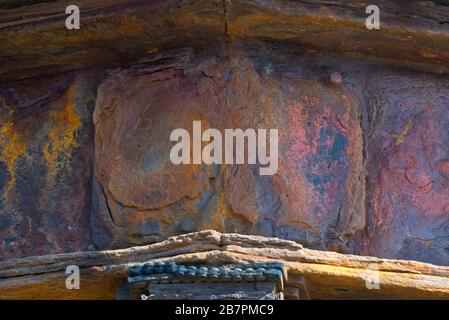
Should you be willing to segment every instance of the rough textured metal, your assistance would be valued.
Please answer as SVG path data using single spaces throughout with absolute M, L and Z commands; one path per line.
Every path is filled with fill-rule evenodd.
M 86 250 L 124 248 L 131 245 L 153 243 L 174 235 L 205 229 L 270 236 L 297 241 L 310 248 L 381 257 L 411 259 L 449 266 L 449 169 L 448 128 L 449 8 L 426 1 L 372 1 L 382 8 L 382 31 L 365 29 L 365 1 L 202 0 L 198 1 L 79 0 L 82 11 L 82 29 L 73 32 L 64 28 L 66 1 L 10 1 L 0 8 L 0 259 Z M 202 120 L 205 128 L 280 128 L 280 164 L 276 176 L 259 177 L 256 166 L 195 165 L 186 169 L 169 163 L 169 131 L 179 127 L 190 128 L 192 120 Z
M 115 293 L 122 289 L 131 265 L 148 261 L 194 265 L 211 265 L 244 264 L 255 262 L 278 261 L 284 263 L 289 273 L 283 288 L 287 299 L 427 299 L 449 299 L 449 267 L 438 266 L 412 261 L 382 259 L 371 257 L 341 254 L 333 252 L 317 251 L 304 248 L 294 242 L 280 239 L 234 234 L 221 234 L 215 231 L 209 230 L 173 237 L 163 242 L 125 249 L 52 255 L 26 258 L 0 263 L 0 296 L 5 299 L 115 299 Z M 69 265 L 79 265 L 83 281 L 80 290 L 67 290 L 65 284 L 68 275 L 64 272 Z M 369 290 L 366 285 L 367 278 L 376 273 L 381 282 L 378 290 Z
M 281 282 L 284 277 L 285 268 L 282 263 L 255 263 L 228 265 L 179 265 L 174 262 L 168 263 L 154 263 L 150 262 L 142 265 L 136 265 L 129 268 L 129 272 L 128 283 L 132 285 L 142 282 L 146 282 L 157 283 L 169 281 L 184 282 L 224 282 L 228 281 L 241 282 L 239 281 L 248 282 L 256 281 L 261 282 L 266 281 Z
M 127 281 L 128 286 L 117 294 L 118 299 L 139 297 L 143 294 L 148 294 L 149 299 L 178 299 L 182 298 L 197 299 L 203 299 L 208 297 L 212 299 L 273 299 L 281 297 L 285 282 L 287 278 L 284 264 L 279 262 L 261 262 L 241 264 L 212 265 L 196 264 L 184 264 L 153 262 L 130 266 Z M 194 284 L 209 284 L 207 285 L 192 285 Z M 183 290 L 187 292 L 182 294 Z

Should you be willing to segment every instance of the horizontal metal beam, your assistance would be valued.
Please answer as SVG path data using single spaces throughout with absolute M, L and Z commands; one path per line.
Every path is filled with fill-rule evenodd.
M 378 4 L 381 10 L 381 30 L 368 30 L 365 25 L 365 2 L 337 0 L 331 1 L 305 0 L 297 1 L 275 0 L 201 0 L 197 1 L 171 0 L 161 1 L 123 0 L 77 1 L 81 11 L 81 30 L 66 30 L 65 25 L 65 9 L 72 1 L 60 0 L 10 8 L 0 9 L 0 79 L 14 79 L 91 67 L 116 67 L 151 53 L 173 47 L 214 48 L 220 50 L 225 54 L 232 54 L 232 45 L 239 41 L 272 41 L 290 43 L 306 50 L 316 50 L 328 53 L 353 57 L 376 59 L 400 66 L 442 73 L 449 72 L 449 7 L 422 1 L 397 1 L 373 0 L 369 4 Z

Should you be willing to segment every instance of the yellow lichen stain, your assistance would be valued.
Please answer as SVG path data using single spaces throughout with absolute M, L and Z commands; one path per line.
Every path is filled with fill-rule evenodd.
M 400 145 L 404 142 L 405 138 L 411 129 L 412 129 L 413 125 L 413 121 L 410 120 L 407 124 L 403 131 L 400 134 L 396 135 L 396 145 Z
M 129 18 L 131 19 L 127 19 L 118 21 L 118 30 L 121 34 L 134 35 L 140 35 L 145 34 L 145 26 L 142 22 L 135 18 Z
M 3 194 L 7 194 L 8 191 L 15 186 L 16 180 L 16 162 L 20 156 L 26 156 L 27 146 L 26 138 L 25 140 L 21 133 L 21 132 L 14 127 L 14 122 L 11 120 L 6 123 L 1 127 L 0 132 L 0 146 L 2 146 L 0 160 L 6 165 L 10 178 L 5 187 Z
M 76 139 L 78 130 L 81 128 L 82 124 L 81 118 L 77 113 L 74 106 L 73 92 L 70 88 L 66 94 L 67 102 L 65 108 L 61 111 L 54 111 L 50 113 L 50 121 L 51 126 L 48 133 L 48 141 L 44 147 L 43 154 L 48 166 L 47 183 L 47 187 L 52 188 L 54 185 L 57 173 L 61 170 L 68 172 L 70 172 L 71 149 L 77 146 L 77 142 Z

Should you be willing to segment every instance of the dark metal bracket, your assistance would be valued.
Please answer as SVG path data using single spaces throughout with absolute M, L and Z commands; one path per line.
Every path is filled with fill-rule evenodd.
M 201 299 L 214 300 L 237 300 L 241 299 L 252 300 L 284 300 L 284 284 L 287 279 L 287 273 L 284 264 L 279 262 L 262 262 L 239 264 L 208 265 L 204 264 L 183 264 L 155 262 L 134 265 L 129 268 L 129 276 L 126 281 L 123 290 L 117 293 L 117 299 L 146 299 L 151 300 L 172 299 L 176 300 L 180 299 L 195 300 Z

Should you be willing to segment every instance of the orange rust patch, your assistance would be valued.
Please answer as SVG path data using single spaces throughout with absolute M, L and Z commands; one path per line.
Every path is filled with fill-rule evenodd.
M 15 186 L 16 178 L 15 174 L 16 168 L 16 162 L 18 158 L 22 156 L 26 156 L 27 144 L 26 139 L 24 139 L 21 133 L 14 126 L 14 121 L 9 121 L 1 127 L 0 132 L 0 145 L 3 145 L 1 156 L 0 160 L 6 164 L 7 170 L 10 176 L 10 179 L 6 185 L 4 194 L 8 193 L 6 192 Z
M 426 58 L 435 58 L 439 56 L 439 54 L 434 51 L 436 50 L 421 49 L 420 52 L 421 56 L 422 56 Z
M 215 211 L 212 215 L 210 220 L 201 224 L 201 229 L 208 229 L 215 230 L 220 232 L 224 232 L 225 224 L 224 226 L 224 221 L 227 220 L 230 215 L 230 213 L 227 207 L 224 192 L 220 192 L 218 203 L 217 207 Z
M 82 126 L 82 122 L 74 107 L 73 93 L 71 89 L 69 89 L 66 94 L 67 103 L 65 107 L 62 111 L 55 111 L 51 112 L 50 117 L 51 126 L 48 133 L 48 141 L 45 146 L 43 151 L 48 167 L 47 186 L 51 188 L 54 184 L 55 178 L 58 170 L 63 169 L 70 170 L 70 166 L 71 154 L 70 150 L 77 145 L 76 138 L 78 129 Z

